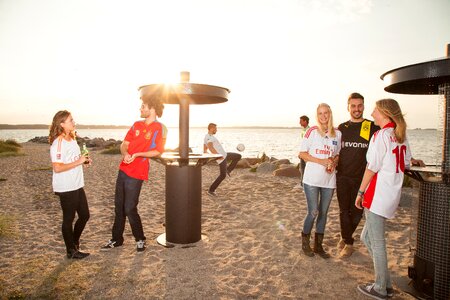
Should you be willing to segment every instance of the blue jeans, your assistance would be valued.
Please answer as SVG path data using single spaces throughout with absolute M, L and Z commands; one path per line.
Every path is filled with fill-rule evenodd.
M 128 218 L 132 231 L 136 241 L 147 239 L 144 234 L 141 219 L 137 209 L 138 202 L 143 180 L 136 179 L 129 176 L 119 169 L 119 172 L 116 183 L 115 196 L 115 218 L 112 230 L 112 239 L 120 245 L 124 242 L 123 234 L 125 226 L 126 216 Z
M 375 283 L 374 290 L 383 295 L 387 295 L 386 288 L 392 288 L 392 285 L 388 268 L 385 235 L 385 227 L 386 219 L 365 209 L 366 222 L 361 235 L 361 239 L 366 246 L 373 261 L 375 273 Z
M 334 188 L 325 188 L 314 186 L 309 185 L 304 183 L 303 188 L 306 196 L 307 204 L 307 214 L 304 220 L 303 233 L 310 234 L 312 230 L 314 222 L 317 217 L 316 228 L 316 233 L 324 234 L 327 218 L 327 213 L 330 205 L 334 190 Z

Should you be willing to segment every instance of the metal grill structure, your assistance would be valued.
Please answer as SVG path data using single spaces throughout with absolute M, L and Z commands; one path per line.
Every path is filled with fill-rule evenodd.
M 154 159 L 165 165 L 166 171 L 165 232 L 156 239 L 158 243 L 167 247 L 173 247 L 178 244 L 183 245 L 196 243 L 202 239 L 201 228 L 201 208 L 202 204 L 201 177 L 201 167 L 209 161 L 220 157 L 220 155 L 195 154 L 189 153 L 189 106 L 195 104 L 214 104 L 228 101 L 229 90 L 222 87 L 200 84 L 189 83 L 190 76 L 189 72 L 181 72 L 181 83 L 169 85 L 163 84 L 152 84 L 139 87 L 141 98 L 150 97 L 159 97 L 167 104 L 178 104 L 180 108 L 179 113 L 179 144 L 178 153 L 165 153 L 160 157 Z
M 442 162 L 440 171 L 436 167 L 431 171 L 419 168 L 408 170 L 407 175 L 420 181 L 419 192 L 419 202 L 417 222 L 417 244 L 414 257 L 414 265 L 408 268 L 408 276 L 412 279 L 411 284 L 415 289 L 414 295 L 421 298 L 429 298 L 446 300 L 450 299 L 450 45 L 447 45 L 447 57 L 440 59 L 399 68 L 387 72 L 380 77 L 386 84 L 385 90 L 392 93 L 411 94 L 439 94 L 442 108 Z M 427 172 L 432 173 L 431 178 Z
M 450 185 L 443 183 L 424 182 L 420 182 L 420 189 L 418 213 L 417 242 L 416 252 L 414 258 L 414 267 L 410 267 L 408 273 L 410 278 L 413 279 L 413 286 L 424 294 L 437 299 L 449 299 L 450 295 L 450 205 L 449 197 L 450 193 Z

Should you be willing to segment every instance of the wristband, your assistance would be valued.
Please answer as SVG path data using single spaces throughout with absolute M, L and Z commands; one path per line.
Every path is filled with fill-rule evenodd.
M 358 195 L 360 196 L 364 196 L 364 192 L 360 190 L 358 190 Z

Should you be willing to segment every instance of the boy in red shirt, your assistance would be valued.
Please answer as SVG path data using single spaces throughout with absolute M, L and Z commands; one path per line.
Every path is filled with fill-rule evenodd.
M 141 252 L 145 250 L 145 237 L 140 217 L 137 208 L 140 193 L 143 181 L 148 180 L 149 164 L 149 158 L 161 155 L 164 151 L 164 135 L 165 128 L 163 124 L 157 121 L 157 117 L 161 117 L 164 107 L 159 98 L 155 97 L 149 98 L 141 98 L 142 102 L 140 110 L 140 116 L 143 120 L 135 122 L 128 132 L 120 148 L 123 159 L 119 168 L 119 172 L 116 183 L 115 196 L 115 218 L 112 230 L 112 239 L 107 242 L 101 249 L 106 251 L 122 245 L 124 241 L 123 234 L 126 218 L 128 218 L 133 234 L 137 243 L 137 251 Z

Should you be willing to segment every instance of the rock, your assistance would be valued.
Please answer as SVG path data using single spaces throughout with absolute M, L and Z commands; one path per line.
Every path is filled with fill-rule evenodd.
M 294 177 L 298 178 L 300 177 L 300 173 L 298 169 L 293 166 L 289 166 L 281 168 L 280 168 L 274 171 L 273 170 L 273 175 L 276 176 Z
M 39 137 L 38 136 L 34 137 L 35 138 L 29 140 L 28 142 L 41 143 L 47 144 L 49 143 L 48 138 L 48 136 L 41 136 Z
M 88 148 L 100 149 L 104 149 L 116 146 L 119 146 L 122 142 L 121 140 L 117 140 L 111 139 L 106 140 L 102 138 L 95 138 L 91 139 L 88 137 L 77 137 L 76 142 L 81 146 L 84 142 Z M 34 137 L 34 138 L 29 140 L 29 142 L 39 143 L 43 143 L 48 144 L 48 137 L 46 136 L 42 136 L 38 137 Z
M 279 166 L 278 164 L 278 169 L 285 168 L 296 167 L 291 164 L 280 164 Z
M 263 162 L 257 167 L 256 172 L 259 173 L 269 173 L 274 171 L 274 170 L 278 167 L 273 164 L 269 162 Z
M 236 166 L 236 168 L 250 168 L 251 166 L 251 165 L 247 159 L 246 158 L 239 160 L 239 161 Z
M 287 159 L 279 159 L 281 160 L 277 160 L 272 163 L 275 164 L 277 166 L 279 166 L 283 164 L 287 164 L 289 165 L 292 163 Z
M 262 162 L 260 158 L 245 158 L 248 162 L 251 165 L 255 165 Z

